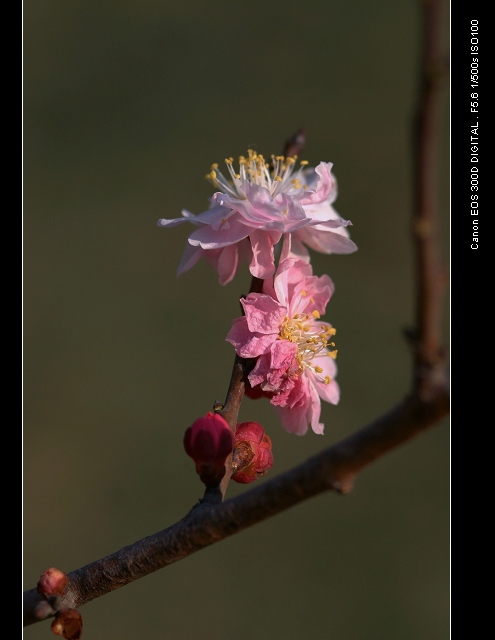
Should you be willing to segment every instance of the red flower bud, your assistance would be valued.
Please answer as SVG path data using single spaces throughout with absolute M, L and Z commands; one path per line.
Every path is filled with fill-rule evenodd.
M 56 635 L 62 636 L 66 640 L 79 640 L 82 634 L 82 618 L 80 613 L 74 609 L 66 609 L 57 613 L 51 625 L 52 632 Z
M 259 423 L 253 422 L 245 422 L 238 425 L 235 433 L 234 442 L 233 462 L 234 472 L 232 479 L 239 483 L 249 483 L 264 475 L 273 466 L 273 456 L 271 451 L 272 445 L 271 440 Z
M 233 436 L 228 424 L 222 416 L 209 411 L 206 416 L 197 419 L 186 431 L 184 437 L 184 447 L 187 454 L 195 461 L 196 471 L 205 485 L 215 487 L 219 484 L 225 473 L 225 460 L 232 451 L 233 447 Z
M 69 580 L 66 574 L 55 568 L 50 568 L 43 573 L 40 578 L 37 585 L 37 591 L 41 594 L 46 596 L 55 595 L 63 595 L 64 592 L 68 584 Z

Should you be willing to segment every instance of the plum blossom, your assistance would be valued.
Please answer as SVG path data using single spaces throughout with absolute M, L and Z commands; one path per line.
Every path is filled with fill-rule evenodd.
M 261 279 L 271 278 L 275 271 L 274 248 L 283 236 L 286 240 L 282 255 L 310 260 L 306 246 L 323 253 L 349 254 L 357 250 L 355 243 L 350 239 L 347 227 L 353 223 L 340 217 L 332 206 L 337 196 L 337 182 L 331 171 L 332 163 L 321 162 L 316 168 L 309 168 L 306 161 L 302 161 L 296 171 L 296 157 L 273 156 L 268 163 L 262 155 L 248 149 L 248 157 L 239 157 L 239 172 L 234 171 L 233 158 L 225 159 L 230 177 L 229 181 L 220 171 L 217 164 L 213 164 L 206 178 L 219 190 L 211 197 L 209 209 L 198 215 L 183 209 L 182 218 L 157 220 L 160 227 L 172 227 L 187 221 L 198 227 L 190 235 L 176 275 L 187 271 L 204 256 L 218 272 L 220 284 L 226 284 L 232 280 L 242 259 L 249 259 L 251 275 Z
M 235 319 L 226 339 L 233 345 L 238 355 L 244 358 L 258 358 L 248 378 L 252 388 L 259 387 L 263 393 L 269 397 L 286 431 L 302 435 L 306 433 L 310 424 L 315 433 L 322 434 L 324 426 L 320 421 L 321 399 L 333 404 L 339 403 L 340 389 L 335 379 L 337 371 L 335 360 L 337 353 L 333 339 L 336 331 L 331 325 L 320 320 L 335 287 L 329 276 L 313 277 L 311 265 L 303 259 L 288 258 L 281 262 L 273 279 L 265 280 L 262 293 L 251 293 L 241 300 L 245 315 Z

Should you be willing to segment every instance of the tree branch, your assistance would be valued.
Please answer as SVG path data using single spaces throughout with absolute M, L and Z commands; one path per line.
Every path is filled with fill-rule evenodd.
M 446 70 L 441 47 L 441 22 L 442 0 L 424 0 L 421 90 L 416 121 L 415 166 L 415 212 L 413 216 L 413 229 L 416 267 L 416 289 L 415 374 L 412 392 L 392 410 L 359 431 L 296 467 L 235 498 L 221 503 L 230 477 L 229 470 L 219 489 L 210 492 L 180 521 L 168 528 L 68 574 L 69 584 L 60 606 L 75 608 L 179 560 L 324 491 L 333 490 L 345 495 L 352 487 L 353 479 L 360 470 L 392 449 L 448 416 L 450 400 L 441 339 L 442 292 L 446 283 L 439 257 L 438 222 L 437 163 L 439 133 L 440 79 Z M 234 430 L 244 390 L 245 379 L 251 365 L 249 361 L 236 357 L 226 402 L 219 410 Z M 24 624 L 28 625 L 54 615 L 54 609 L 34 588 L 24 593 Z M 300 138 L 287 141 L 294 147 L 305 142 L 305 134 L 300 132 Z
M 173 563 L 324 491 L 332 490 L 345 494 L 351 489 L 355 475 L 374 460 L 436 423 L 449 413 L 449 396 L 447 387 L 437 389 L 435 397 L 426 403 L 416 395 L 408 396 L 396 407 L 364 428 L 292 469 L 259 486 L 223 503 L 213 504 L 202 502 L 195 506 L 182 520 L 162 531 L 121 549 L 115 553 L 85 566 L 68 574 L 69 582 L 68 590 L 62 599 L 62 606 L 75 608 Z M 35 588 L 24 593 L 24 626 L 54 615 L 45 608 L 45 602 Z
M 442 91 L 449 68 L 443 44 L 442 32 L 444 4 L 443 0 L 422 0 L 421 5 L 423 26 L 422 31 L 420 86 L 414 132 L 415 205 L 413 214 L 412 227 L 415 252 L 416 286 L 416 329 L 414 337 L 415 349 L 415 384 L 420 394 L 428 393 L 438 376 L 442 380 L 445 354 L 441 341 L 441 326 L 443 295 L 446 283 L 446 271 L 440 260 L 439 231 L 438 154 L 440 134 L 439 127 Z

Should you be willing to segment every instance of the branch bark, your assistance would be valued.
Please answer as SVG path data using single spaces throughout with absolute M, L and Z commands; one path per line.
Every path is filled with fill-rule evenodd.
M 287 472 L 226 502 L 214 504 L 201 501 L 180 521 L 168 528 L 68 574 L 69 587 L 61 602 L 62 607 L 77 608 L 92 600 L 182 559 L 198 551 L 322 492 L 332 490 L 344 494 L 351 490 L 354 476 L 366 466 L 390 450 L 435 424 L 449 413 L 448 387 L 438 388 L 435 397 L 426 403 L 415 395 L 410 395 L 388 413 L 349 437 Z M 34 588 L 24 593 L 24 625 L 29 625 L 52 615 L 44 605 L 44 600 Z
M 415 204 L 412 223 L 413 240 L 415 252 L 416 288 L 416 330 L 413 338 L 415 349 L 415 378 L 414 383 L 419 394 L 428 394 L 438 377 L 442 378 L 446 354 L 441 339 L 443 296 L 446 284 L 446 270 L 441 263 L 439 236 L 439 194 L 438 165 L 440 130 L 439 123 L 445 82 L 448 70 L 448 62 L 443 43 L 443 29 L 445 4 L 443 0 L 422 0 L 422 36 L 420 70 L 420 83 L 416 116 L 413 130 L 414 174 L 414 188 Z

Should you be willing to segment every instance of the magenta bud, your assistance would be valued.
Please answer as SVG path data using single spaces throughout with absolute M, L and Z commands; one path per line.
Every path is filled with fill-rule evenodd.
M 239 483 L 249 483 L 266 474 L 273 464 L 273 456 L 271 451 L 272 445 L 271 440 L 259 423 L 253 422 L 245 422 L 238 425 L 235 433 L 234 442 L 233 462 L 234 472 L 232 476 L 233 480 Z
M 40 579 L 38 582 L 37 587 L 37 591 L 41 594 L 46 596 L 57 595 L 61 596 L 65 591 L 69 581 L 67 575 L 61 571 L 55 568 L 51 568 L 42 573 Z
M 205 485 L 215 487 L 219 484 L 225 473 L 225 460 L 232 451 L 233 447 L 233 436 L 228 424 L 222 416 L 209 411 L 206 416 L 197 419 L 186 431 L 184 437 L 184 447 L 187 454 L 195 461 L 196 471 Z

